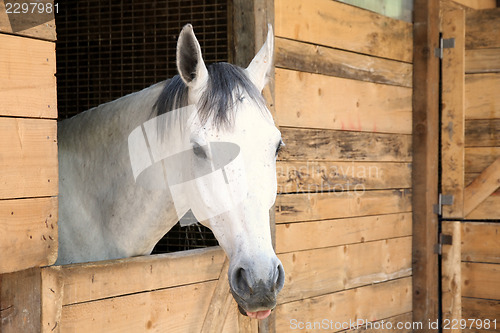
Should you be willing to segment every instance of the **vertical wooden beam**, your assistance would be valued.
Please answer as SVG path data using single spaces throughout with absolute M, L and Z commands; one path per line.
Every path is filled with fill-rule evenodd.
M 438 196 L 439 118 L 439 59 L 435 56 L 434 51 L 439 45 L 439 0 L 414 0 L 414 21 L 413 36 L 414 40 L 413 67 L 413 162 L 412 175 L 413 193 L 412 197 L 413 223 L 412 265 L 413 273 L 413 321 L 423 322 L 424 332 L 437 331 L 428 327 L 427 322 L 438 320 L 438 256 L 434 252 L 434 247 L 437 243 L 438 225 L 438 217 L 433 212 L 433 205 L 437 203 Z

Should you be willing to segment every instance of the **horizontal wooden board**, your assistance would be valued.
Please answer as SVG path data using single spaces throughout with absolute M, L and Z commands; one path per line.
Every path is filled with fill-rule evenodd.
M 0 115 L 27 117 L 57 118 L 56 80 L 55 75 L 56 70 L 55 43 L 28 38 L 3 34 L 0 33 L 0 74 L 0 100 Z
M 412 308 L 412 288 L 411 277 L 396 280 L 325 295 L 279 305 L 276 310 L 276 326 L 277 332 L 292 332 L 295 324 L 320 322 L 326 319 L 327 325 L 323 330 L 329 332 L 342 330 L 342 324 L 347 322 L 347 329 L 350 321 L 354 322 L 358 319 L 372 321 L 390 317 L 409 312 Z M 337 322 L 340 328 L 334 328 Z M 309 328 L 309 332 L 315 331 Z M 329 327 L 332 322 L 333 328 Z
M 500 264 L 500 224 L 496 223 L 466 223 L 461 224 L 462 241 L 461 244 L 461 253 L 462 261 L 487 262 Z
M 287 162 L 279 161 L 277 167 L 278 193 L 297 193 L 352 190 L 357 189 L 378 189 L 411 188 L 411 163 L 363 162 L 339 162 L 291 161 Z
M 351 330 L 344 331 L 347 333 L 388 333 L 393 332 L 397 329 L 397 333 L 411 333 L 415 331 L 413 329 L 419 329 L 418 324 L 412 323 L 412 314 L 413 313 L 409 312 L 404 314 L 398 315 L 380 320 L 364 323 L 360 326 Z
M 473 326 L 472 328 L 464 330 L 461 332 L 489 333 L 500 332 L 500 326 L 499 322 L 500 314 L 500 300 L 496 301 L 492 300 L 477 299 L 471 298 L 462 298 L 462 318 L 469 320 L 470 319 L 480 319 L 475 324 L 477 323 L 477 326 Z M 488 322 L 485 320 L 490 320 L 490 327 L 485 329 L 484 324 Z M 496 328 L 493 322 L 496 318 Z M 479 327 L 483 327 L 483 330 L 479 329 Z M 479 326 L 479 325 L 483 324 L 483 326 Z
M 405 87 L 392 86 L 309 73 L 277 68 L 275 72 L 275 101 L 277 122 L 281 126 L 300 127 L 357 131 L 410 134 L 412 130 L 412 90 Z
M 500 280 L 500 264 L 463 262 L 461 267 L 462 275 L 462 296 L 465 297 L 479 298 L 495 300 L 500 300 L 500 288 L 497 287 Z
M 466 73 L 481 73 L 496 72 L 500 72 L 500 48 L 494 48 L 492 49 L 480 49 L 466 50 L 465 67 Z
M 397 61 L 374 57 L 318 45 L 310 44 L 292 40 L 277 37 L 275 40 L 276 55 L 275 66 L 277 67 L 299 71 L 333 76 L 356 80 L 407 87 L 412 87 L 412 65 L 407 63 Z
M 16 8 L 9 8 L 12 14 L 7 13 L 6 3 L 14 3 L 19 1 L 10 1 L 0 0 L 0 32 L 13 33 L 19 35 L 55 41 L 56 39 L 56 33 L 54 13 L 53 0 L 37 0 L 36 4 L 42 3 L 44 8 L 35 8 L 28 6 L 27 13 L 22 13 L 22 7 L 19 13 L 13 13 Z
M 412 62 L 412 25 L 408 23 L 338 2 L 327 0 L 312 0 L 305 3 L 299 0 L 275 0 L 275 18 L 276 36 L 313 43 L 376 56 L 408 62 Z
M 386 239 L 399 237 L 410 236 L 412 232 L 412 222 L 411 213 L 402 213 L 398 214 L 394 214 L 349 218 L 341 219 L 278 224 L 276 226 L 276 249 L 277 253 L 282 253 L 328 247 Z
M 411 192 L 407 190 L 377 190 L 371 191 L 358 192 L 354 191 L 349 192 L 293 194 L 284 194 L 278 196 L 275 204 L 276 210 L 276 223 L 295 222 L 339 218 L 409 212 L 411 211 Z
M 465 76 L 465 119 L 489 119 L 500 118 L 500 94 L 498 94 L 498 88 L 500 85 L 500 73 L 491 73 L 487 74 L 469 74 Z
M 58 170 L 57 147 L 57 125 L 55 120 L 12 118 L 0 117 L 0 199 L 48 196 L 55 196 L 58 192 Z
M 500 8 L 496 8 L 492 9 L 466 12 L 466 49 L 491 48 L 496 48 L 500 47 Z
M 328 130 L 306 129 L 297 128 L 281 127 L 282 136 L 285 146 L 280 152 L 278 158 L 280 160 L 301 160 L 309 161 L 313 160 L 332 161 L 373 161 L 396 162 L 411 162 L 412 158 L 412 140 L 411 135 L 374 133 Z
M 405 237 L 378 241 L 303 251 L 278 255 L 286 271 L 285 286 L 279 295 L 278 304 L 309 298 L 334 292 L 411 275 L 411 237 Z
M 482 119 L 466 120 L 465 125 L 465 147 L 500 147 L 500 118 L 496 119 Z
M 25 199 L 9 200 L 0 200 L 0 274 L 17 271 L 37 266 L 41 266 L 53 264 L 57 257 L 58 241 L 57 214 L 57 197 L 50 197 L 48 198 Z
M 64 278 L 63 305 L 85 302 L 123 295 L 159 289 L 217 279 L 219 275 L 225 256 L 222 250 L 218 247 L 187 251 L 153 256 L 146 256 L 109 261 L 61 266 Z
M 480 173 L 495 161 L 500 155 L 500 147 L 475 147 L 471 148 L 465 148 L 465 173 Z
M 453 0 L 456 2 L 468 7 L 475 9 L 482 9 L 495 8 L 496 6 L 496 0 Z
M 487 220 L 500 220 L 500 196 L 494 193 L 485 200 L 480 204 L 470 213 L 466 217 L 467 219 L 480 220 L 486 219 Z

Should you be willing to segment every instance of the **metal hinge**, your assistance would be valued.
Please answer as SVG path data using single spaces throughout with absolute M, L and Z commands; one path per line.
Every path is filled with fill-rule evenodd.
M 455 46 L 455 38 L 451 38 L 447 39 L 440 38 L 440 46 L 439 48 L 435 48 L 435 56 L 441 59 L 443 58 L 443 53 L 445 48 L 454 48 Z
M 442 255 L 442 246 L 445 245 L 452 245 L 453 241 L 453 239 L 452 235 L 449 235 L 440 233 L 439 236 L 438 244 L 435 244 L 434 249 L 434 253 L 439 254 L 437 255 Z
M 445 205 L 453 205 L 454 200 L 454 196 L 452 195 L 447 195 L 439 194 L 438 204 L 433 205 L 433 212 L 438 215 L 442 215 L 442 206 Z

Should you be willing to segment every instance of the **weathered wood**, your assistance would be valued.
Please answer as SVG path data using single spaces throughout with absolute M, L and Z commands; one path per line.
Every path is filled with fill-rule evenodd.
M 466 216 L 467 219 L 476 220 L 500 220 L 500 211 L 498 207 L 500 207 L 500 196 L 496 195 L 491 195 L 474 209 L 473 211 Z
M 480 173 L 490 165 L 498 158 L 500 157 L 500 147 L 476 147 L 472 148 L 465 148 L 465 173 Z
M 389 134 L 345 131 L 323 130 L 306 129 L 282 127 L 281 129 L 283 140 L 286 146 L 283 148 L 278 157 L 281 160 L 303 160 L 310 161 L 314 160 L 331 161 L 373 161 L 396 162 L 412 162 L 412 149 L 411 136 L 402 134 Z
M 470 261 L 500 264 L 500 225 L 497 223 L 470 223 L 466 222 L 461 224 L 462 242 L 461 259 L 464 261 Z
M 301 127 L 359 131 L 411 134 L 411 100 L 412 92 L 409 88 L 372 83 L 329 76 L 282 69 L 277 68 L 276 73 L 276 110 L 279 126 Z
M 206 282 L 159 290 L 111 298 L 93 302 L 80 303 L 63 307 L 61 319 L 61 332 L 96 332 L 142 332 L 150 330 L 156 332 L 200 332 L 216 283 L 215 280 Z
M 411 213 L 400 213 L 375 216 L 357 217 L 342 219 L 331 220 L 313 221 L 301 223 L 289 223 L 279 224 L 276 226 L 277 238 L 277 244 L 276 249 L 277 253 L 283 253 L 335 246 L 366 242 L 399 237 L 410 236 L 412 227 L 411 218 Z
M 410 64 L 346 51 L 323 46 L 310 44 L 278 37 L 276 40 L 276 66 L 282 68 L 306 72 L 364 81 L 385 84 L 407 87 L 411 87 L 412 83 L 412 65 Z
M 495 8 L 496 6 L 496 0 L 453 0 L 461 4 L 474 9 L 482 9 Z
M 387 333 L 394 332 L 398 325 L 402 325 L 402 328 L 397 329 L 398 333 L 410 333 L 414 332 L 414 328 L 418 330 L 418 324 L 412 323 L 412 316 L 411 312 L 409 312 L 404 314 L 398 315 L 380 320 L 367 323 L 364 323 L 358 327 L 351 330 L 344 331 L 347 333 Z
M 471 212 L 482 202 L 488 197 L 496 191 L 500 186 L 500 157 L 489 166 L 469 185 L 465 188 L 464 199 L 464 214 L 467 215 Z
M 466 73 L 474 74 L 479 73 L 500 72 L 500 48 L 496 48 L 492 49 L 480 49 L 466 50 L 466 58 L 465 67 Z
M 462 318 L 461 275 L 461 247 L 462 243 L 460 222 L 442 221 L 442 234 L 448 236 L 452 236 L 452 244 L 443 244 L 441 262 L 442 262 L 441 279 L 442 287 L 441 291 L 442 303 L 442 311 L 443 319 L 451 322 L 463 319 Z M 460 328 L 455 327 L 451 327 L 450 331 L 455 333 L 460 332 Z
M 32 268 L 18 272 L 0 275 L 0 332 L 5 333 L 36 332 L 40 332 L 41 328 L 41 302 L 40 289 L 41 285 L 40 268 Z
M 444 9 L 441 13 L 441 20 L 442 38 L 446 39 L 455 38 L 455 48 L 448 48 L 443 51 L 442 70 L 442 83 L 441 148 L 441 193 L 454 196 L 453 204 L 444 206 L 442 215 L 446 218 L 461 218 L 465 215 L 463 211 L 464 199 L 464 126 L 465 72 L 465 11 L 461 9 Z
M 487 73 L 489 74 L 466 75 L 465 83 L 466 81 L 465 89 L 466 97 L 465 102 L 466 110 L 465 119 L 487 119 L 500 118 L 500 95 L 497 88 L 500 86 L 500 74 L 494 73 Z
M 62 272 L 64 279 L 63 305 L 85 302 L 140 292 L 217 279 L 220 274 L 225 255 L 219 247 L 210 248 L 166 254 L 84 264 L 79 264 L 62 266 Z
M 406 190 L 378 190 L 359 192 L 354 191 L 348 192 L 336 192 L 278 195 L 276 202 L 276 223 L 295 222 L 361 216 L 375 215 L 407 212 L 411 211 L 411 193 Z
M 247 316 L 244 316 L 239 313 L 238 314 L 238 332 L 241 333 L 248 333 L 252 332 L 256 333 L 259 331 L 258 322 L 257 320 L 253 320 Z
M 498 283 L 500 280 L 500 264 L 463 262 L 461 267 L 462 273 L 462 296 L 465 297 L 481 298 L 485 299 L 500 300 L 500 290 L 498 287 Z
M 305 4 L 299 0 L 275 0 L 276 36 L 303 41 L 376 56 L 408 62 L 412 62 L 412 39 L 411 24 L 409 23 L 389 18 L 382 15 L 367 11 L 335 1 L 323 0 L 313 0 Z
M 498 318 L 500 318 L 500 300 L 490 300 L 482 299 L 466 298 L 462 298 L 463 312 L 463 319 L 480 319 L 484 324 L 486 319 L 490 321 L 490 328 L 488 329 L 480 330 L 476 328 L 471 330 L 465 330 L 462 332 L 487 333 L 496 333 L 500 332 L 500 327 L 498 323 Z M 497 318 L 496 329 L 494 328 L 495 326 L 493 322 Z
M 0 34 L 0 74 L 0 100 L 0 115 L 45 118 L 57 118 L 56 79 L 54 75 L 56 70 L 55 47 L 54 43 L 16 36 Z
M 496 119 L 468 120 L 466 120 L 465 125 L 465 143 L 466 147 L 500 147 L 500 118 Z
M 328 324 L 324 330 L 330 332 L 349 329 L 349 320 L 355 323 L 357 319 L 376 320 L 380 318 L 387 318 L 401 314 L 410 312 L 412 309 L 411 293 L 412 295 L 411 277 L 391 281 L 330 294 L 283 304 L 277 307 L 277 332 L 284 332 L 292 331 L 293 327 L 291 325 L 295 323 L 309 323 L 313 324 L 314 321 L 320 321 L 326 317 Z M 341 327 L 342 323 L 347 323 L 347 327 Z M 335 327 L 336 322 L 339 326 Z M 330 322 L 333 326 L 330 328 Z M 427 323 L 427 319 L 423 322 Z
M 57 133 L 56 120 L 28 119 L 0 117 L 0 199 L 47 196 L 56 196 L 58 191 Z
M 434 55 L 434 51 L 439 45 L 439 0 L 414 0 L 413 49 L 413 165 L 412 169 L 413 199 L 413 276 L 412 280 L 413 292 L 413 321 L 418 322 L 434 321 L 438 319 L 438 305 L 439 301 L 438 282 L 436 275 L 438 268 L 438 258 L 434 251 L 434 246 L 437 242 L 438 218 L 433 212 L 433 205 L 437 203 L 438 196 L 439 124 L 439 59 Z M 424 326 L 423 332 L 432 332 L 430 328 Z
M 492 48 L 496 48 L 500 47 L 500 8 L 495 8 L 493 9 L 473 11 L 467 12 L 466 19 L 466 49 Z
M 278 255 L 286 272 L 285 286 L 279 295 L 278 303 L 281 304 L 309 298 L 366 285 L 399 278 L 411 276 L 411 237 L 404 237 L 385 240 L 303 251 Z
M 60 332 L 60 323 L 62 311 L 63 290 L 64 280 L 60 266 L 53 266 L 42 269 L 41 274 L 41 332 L 46 333 L 56 333 Z
M 49 265 L 54 263 L 57 257 L 58 242 L 57 219 L 57 197 L 51 197 L 47 198 L 26 199 L 10 200 L 0 200 L 0 240 L 0 274 L 22 270 L 37 266 Z
M 36 9 L 34 13 L 31 13 L 31 6 L 27 13 L 7 14 L 6 7 L 6 3 L 14 3 L 18 1 L 0 0 L 0 32 L 13 33 L 19 35 L 54 41 L 56 40 L 56 34 L 54 14 L 53 0 L 37 0 L 36 3 L 40 3 L 44 5 L 43 11 L 39 12 Z
M 201 331 L 203 333 L 209 333 L 213 332 L 216 333 L 221 332 L 233 300 L 230 291 L 228 277 L 229 259 L 226 257 L 222 266 L 214 292 L 211 298 L 211 301 L 206 314 Z
M 278 193 L 294 193 L 317 192 L 337 190 L 372 189 L 411 188 L 411 164 L 407 163 L 375 162 L 317 162 L 287 161 L 289 162 L 278 161 L 277 167 Z

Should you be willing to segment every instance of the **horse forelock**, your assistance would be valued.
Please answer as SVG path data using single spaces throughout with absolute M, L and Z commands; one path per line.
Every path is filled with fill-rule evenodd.
M 207 67 L 209 78 L 207 82 L 207 86 L 197 104 L 199 118 L 204 124 L 210 119 L 217 128 L 228 127 L 232 125 L 235 104 L 242 94 L 246 93 L 249 98 L 262 107 L 265 106 L 264 98 L 252 82 L 243 68 L 227 63 L 214 63 Z M 173 110 L 188 106 L 188 87 L 182 80 L 178 74 L 166 83 L 164 88 L 153 107 L 153 116 L 159 116 Z

